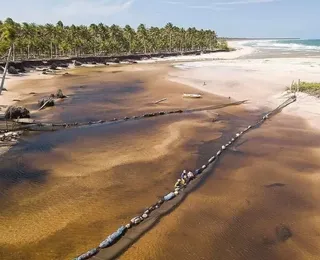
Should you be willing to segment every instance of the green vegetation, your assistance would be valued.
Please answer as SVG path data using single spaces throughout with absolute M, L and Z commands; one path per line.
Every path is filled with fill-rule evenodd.
M 219 42 L 215 31 L 209 30 L 198 30 L 195 28 L 180 28 L 169 23 L 164 28 L 153 27 L 147 28 L 144 24 L 139 25 L 136 30 L 128 25 L 123 28 L 119 26 L 115 25 L 108 26 L 101 23 L 97 25 L 93 24 L 86 26 L 82 25 L 78 26 L 74 25 L 66 26 L 60 21 L 55 25 L 51 24 L 39 25 L 32 23 L 17 23 L 10 18 L 5 19 L 7 20 L 0 22 L 0 56 L 4 56 L 11 45 L 13 53 L 13 59 L 46 58 L 54 58 L 70 56 L 99 55 L 142 53 L 168 52 L 197 50 L 228 49 L 226 41 Z
M 308 94 L 316 96 L 320 96 L 320 83 L 318 82 L 305 82 L 301 81 L 299 85 L 299 83 L 293 83 L 292 88 L 293 92 L 294 91 L 298 89 L 300 91 L 298 92 L 303 92 Z
M 220 39 L 222 40 L 219 40 L 218 44 L 218 48 L 224 50 L 229 50 L 228 44 L 226 40 L 224 39 Z

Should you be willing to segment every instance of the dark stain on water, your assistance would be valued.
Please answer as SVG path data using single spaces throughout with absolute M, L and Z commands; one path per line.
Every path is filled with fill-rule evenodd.
M 281 225 L 276 227 L 276 235 L 278 240 L 282 242 L 284 242 L 288 240 L 288 239 L 292 237 L 292 232 L 289 227 L 288 227 L 284 225 Z
M 57 101 L 54 110 L 54 116 L 51 109 L 46 109 L 33 116 L 35 118 L 45 117 L 46 115 L 53 116 L 54 121 L 61 122 L 85 122 L 111 118 L 116 114 L 122 114 L 131 107 L 128 105 L 128 101 L 136 95 L 144 90 L 142 81 L 134 81 L 126 83 L 112 82 L 102 82 L 95 84 L 75 86 L 70 88 L 73 93 L 65 99 Z M 36 100 L 27 108 L 34 110 L 39 109 Z M 37 97 L 38 99 L 45 98 L 45 96 L 41 97 Z
M 266 188 L 283 187 L 287 184 L 281 183 L 273 183 L 271 184 L 265 185 Z
M 5 195 L 13 185 L 17 185 L 22 182 L 27 181 L 37 183 L 45 183 L 48 177 L 49 172 L 32 167 L 32 163 L 28 161 L 28 156 L 40 153 L 49 154 L 53 149 L 62 145 L 71 145 L 82 140 L 93 137 L 107 140 L 109 136 L 124 136 L 137 133 L 146 129 L 150 129 L 150 131 L 156 131 L 157 127 L 168 122 L 178 120 L 185 116 L 185 115 L 176 114 L 169 117 L 153 118 L 142 120 L 135 120 L 124 122 L 115 122 L 97 125 L 66 129 L 60 131 L 25 134 L 23 139 L 15 146 L 8 151 L 7 153 L 0 157 L 0 187 L 4 187 L 0 195 Z
M 0 158 L 0 165 L 1 163 L 0 172 L 0 187 L 3 186 L 3 190 L 1 191 L 0 196 L 4 194 L 6 189 L 7 191 L 13 185 L 17 185 L 24 181 L 29 181 L 37 183 L 44 183 L 47 177 L 47 173 L 44 171 L 30 167 L 23 159 L 23 155 L 18 155 L 12 150 Z
M 135 94 L 143 91 L 142 84 L 137 82 L 127 83 L 128 84 L 111 83 L 99 85 L 92 85 L 88 86 L 84 89 L 74 88 L 75 92 L 70 99 L 64 99 L 62 106 L 62 110 L 59 117 L 62 122 L 71 122 L 80 121 L 84 122 L 105 119 L 109 117 L 116 112 L 126 107 L 128 99 Z

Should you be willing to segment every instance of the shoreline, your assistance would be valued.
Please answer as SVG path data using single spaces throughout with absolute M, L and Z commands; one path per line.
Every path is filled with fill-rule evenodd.
M 247 99 L 250 101 L 244 106 L 249 110 L 269 109 L 287 98 L 288 92 L 286 89 L 290 86 L 293 80 L 297 82 L 299 78 L 303 81 L 320 82 L 320 76 L 317 69 L 320 65 L 320 58 L 314 58 L 283 58 L 261 59 L 245 59 L 217 61 L 192 62 L 178 63 L 174 64 L 175 71 L 168 75 L 168 79 L 174 82 L 185 84 L 201 91 L 225 97 L 230 97 L 235 100 L 242 100 Z M 295 116 L 297 115 L 306 119 L 312 127 L 320 129 L 320 107 L 319 98 L 300 92 L 297 95 L 297 102 L 291 106 L 284 109 L 283 113 Z
M 64 67 L 68 67 L 68 65 L 75 62 L 81 64 L 91 64 L 93 65 L 98 64 L 107 65 L 115 63 L 115 64 L 126 63 L 137 63 L 138 61 L 149 60 L 154 58 L 158 58 L 161 60 L 165 60 L 166 58 L 183 56 L 181 57 L 199 56 L 210 53 L 212 54 L 219 53 L 232 52 L 233 50 L 214 49 L 212 50 L 200 50 L 190 51 L 168 52 L 151 53 L 141 54 L 113 55 L 107 56 L 90 56 L 57 58 L 47 59 L 26 60 L 16 61 L 10 61 L 8 65 L 13 67 L 23 73 L 27 69 L 31 69 L 35 67 L 46 67 L 54 65 L 54 66 L 58 67 L 61 65 Z M 6 62 L 0 62 L 0 66 L 4 67 Z

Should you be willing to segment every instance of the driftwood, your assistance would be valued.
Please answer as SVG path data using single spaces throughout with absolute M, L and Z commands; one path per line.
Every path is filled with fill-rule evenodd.
M 166 98 L 164 98 L 159 100 L 155 102 L 153 103 L 156 104 L 157 104 L 162 102 L 168 99 Z
M 13 119 L 14 122 L 22 124 L 32 124 L 36 123 L 34 119 L 26 118 L 20 118 L 16 119 Z
M 39 110 L 41 110 L 45 108 L 46 107 L 50 106 L 54 106 L 54 100 L 51 98 L 50 98 L 46 100 L 44 99 L 39 102 L 39 106 L 40 106 Z
M 202 95 L 198 94 L 183 94 L 183 98 L 202 98 Z

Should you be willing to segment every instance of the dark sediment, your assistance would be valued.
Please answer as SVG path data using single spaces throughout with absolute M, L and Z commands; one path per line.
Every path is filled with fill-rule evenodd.
M 292 237 L 292 233 L 290 229 L 286 226 L 282 225 L 281 226 L 277 226 L 276 228 L 276 232 L 277 238 L 279 241 L 284 242 L 290 238 Z

